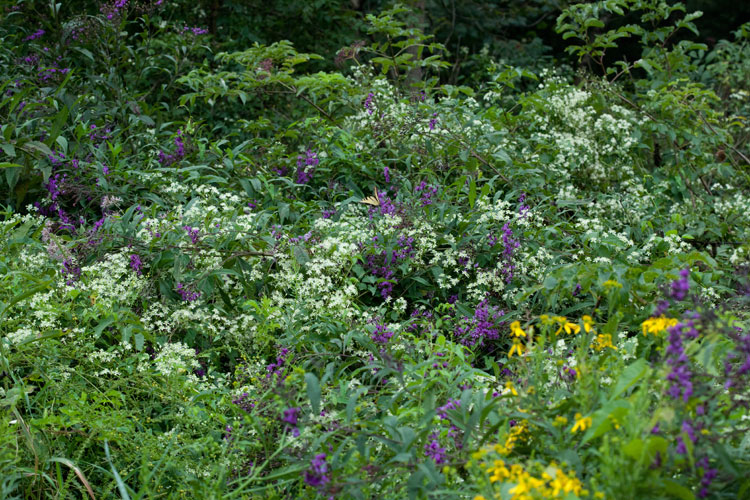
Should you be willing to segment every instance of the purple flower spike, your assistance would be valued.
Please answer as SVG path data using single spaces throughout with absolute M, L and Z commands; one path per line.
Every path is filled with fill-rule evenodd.
M 315 455 L 311 462 L 310 468 L 306 471 L 305 470 L 304 479 L 305 483 L 313 487 L 320 488 L 329 482 L 330 479 L 327 473 L 328 469 L 325 453 Z

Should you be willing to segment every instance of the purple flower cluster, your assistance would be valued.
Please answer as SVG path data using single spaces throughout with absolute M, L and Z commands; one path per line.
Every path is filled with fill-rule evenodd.
M 389 184 L 390 184 L 391 180 L 390 175 L 390 171 L 388 166 L 385 166 L 383 172 L 384 178 L 386 183 Z
M 420 203 L 422 207 L 429 205 L 433 203 L 432 197 L 436 195 L 438 191 L 438 187 L 427 185 L 423 180 L 415 189 L 415 193 L 421 193 Z
M 465 345 L 470 346 L 481 345 L 488 340 L 497 340 L 500 336 L 500 330 L 505 324 L 501 319 L 504 315 L 504 311 L 495 306 L 489 306 L 487 298 L 479 303 L 475 309 L 473 317 L 469 318 L 465 317 L 462 321 L 454 330 L 454 336 L 458 339 Z
M 671 283 L 670 292 L 670 297 L 677 301 L 681 301 L 685 299 L 689 291 L 689 282 L 688 280 L 690 273 L 689 269 L 684 269 L 680 271 L 680 279 L 677 280 Z
M 296 182 L 299 184 L 306 184 L 311 181 L 315 170 L 319 163 L 318 154 L 308 149 L 305 155 L 298 155 L 297 160 Z
M 395 269 L 398 264 L 412 257 L 414 253 L 414 237 L 399 236 L 395 246 L 389 254 L 385 249 L 381 250 L 377 235 L 372 240 L 375 252 L 366 256 L 366 265 L 369 271 L 375 276 L 384 280 L 376 285 L 380 290 L 381 295 L 384 299 L 392 295 L 394 284 L 398 282 L 395 278 Z
M 289 353 L 289 349 L 283 346 L 279 351 L 275 362 L 270 364 L 266 367 L 267 373 L 266 379 L 270 379 L 275 376 L 281 380 L 281 376 L 285 365 L 287 356 Z
M 130 257 L 130 266 L 137 275 L 140 276 L 142 275 L 142 269 L 143 265 L 140 256 L 136 254 L 131 254 Z
M 198 36 L 210 33 L 207 29 L 196 27 L 191 27 L 185 26 L 182 30 L 182 34 L 188 33 L 197 36 Z
M 66 279 L 66 284 L 69 286 L 75 282 L 79 280 L 81 273 L 81 268 L 75 263 L 73 259 L 68 258 L 68 259 L 63 260 L 62 265 L 61 273 Z
M 185 148 L 184 141 L 182 135 L 182 131 L 178 130 L 176 137 L 174 138 L 175 148 L 175 152 L 171 154 L 168 154 L 162 151 L 158 152 L 158 160 L 164 167 L 171 165 L 185 157 Z
M 383 345 L 387 344 L 388 342 L 394 334 L 394 333 L 388 330 L 386 324 L 382 324 L 375 322 L 375 329 L 371 335 L 371 338 L 376 344 Z
M 315 455 L 311 462 L 310 468 L 305 471 L 304 478 L 305 483 L 313 487 L 320 488 L 330 481 L 328 474 L 328 466 L 326 460 L 326 453 L 321 453 Z
M 513 260 L 515 250 L 520 246 L 520 242 L 516 239 L 515 239 L 512 231 L 507 221 L 502 228 L 502 239 L 504 246 L 502 257 L 504 264 L 502 271 L 502 273 L 506 280 L 506 283 L 510 283 L 515 271 L 515 264 Z
M 297 407 L 292 407 L 284 410 L 283 415 L 281 420 L 285 423 L 285 432 L 291 432 L 294 437 L 298 437 L 300 435 L 300 431 L 298 427 L 298 419 L 301 412 L 301 408 Z
M 446 404 L 437 408 L 436 411 L 437 415 L 443 420 L 450 421 L 450 420 L 447 414 L 447 410 L 455 410 L 460 408 L 461 404 L 459 399 L 449 399 Z
M 325 219 L 329 219 L 335 215 L 336 214 L 336 210 L 334 209 L 324 209 L 322 213 L 322 218 Z
M 254 401 L 250 397 L 249 393 L 245 392 L 238 397 L 232 400 L 232 403 L 247 413 L 250 413 L 254 409 L 256 405 Z
M 120 17 L 122 16 L 122 12 L 128 4 L 128 0 L 114 0 L 110 3 L 103 4 L 100 8 L 100 12 L 105 15 L 107 19 L 116 23 L 120 22 Z
M 374 111 L 373 106 L 374 93 L 370 92 L 367 97 L 364 103 L 364 107 L 367 111 L 369 115 L 372 115 Z
M 196 301 L 200 297 L 201 293 L 193 289 L 189 286 L 187 286 L 180 282 L 177 282 L 177 291 L 178 293 L 184 301 L 191 302 Z
M 23 39 L 24 42 L 32 41 L 40 38 L 45 34 L 45 30 L 41 29 L 37 30 L 37 31 Z
M 734 327 L 728 336 L 734 341 L 735 345 L 734 351 L 727 355 L 724 367 L 726 381 L 724 385 L 726 389 L 733 387 L 743 387 L 747 382 L 740 379 L 750 374 L 750 333 L 744 333 L 741 327 Z
M 435 112 L 430 120 L 429 125 L 429 130 L 431 131 L 435 129 L 437 122 L 438 118 L 438 114 L 439 113 Z
M 667 363 L 671 368 L 671 372 L 667 375 L 667 379 L 670 383 L 667 394 L 676 399 L 682 395 L 683 400 L 687 401 L 693 393 L 693 385 L 691 380 L 692 374 L 687 356 L 684 349 L 683 340 L 697 338 L 699 333 L 695 328 L 695 324 L 694 319 L 687 319 L 668 329 L 669 336 L 666 351 Z
M 446 463 L 446 448 L 440 446 L 438 439 L 438 433 L 436 432 L 431 434 L 429 443 L 425 444 L 424 449 L 425 455 L 429 458 L 433 459 L 436 464 L 440 465 Z
M 192 227 L 188 225 L 183 226 L 183 228 L 188 234 L 190 238 L 193 245 L 197 245 L 200 241 L 200 232 L 199 228 Z
M 708 489 L 711 484 L 718 474 L 718 470 L 710 467 L 708 457 L 704 457 L 697 462 L 697 464 L 703 471 L 703 475 L 701 479 L 701 488 L 698 494 L 699 498 L 704 498 L 708 497 L 709 491 Z
M 526 204 L 526 197 L 527 197 L 526 193 L 522 193 L 519 198 L 519 216 L 522 218 L 526 218 L 530 209 L 529 205 Z

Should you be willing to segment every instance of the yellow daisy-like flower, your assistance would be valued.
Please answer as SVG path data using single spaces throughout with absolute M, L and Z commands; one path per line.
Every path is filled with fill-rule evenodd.
M 525 331 L 520 327 L 520 323 L 519 321 L 515 321 L 511 323 L 510 327 L 512 335 L 516 337 L 525 337 L 527 336 Z
M 570 432 L 574 433 L 580 430 L 580 431 L 584 431 L 592 426 L 592 421 L 591 417 L 583 417 L 580 413 L 576 413 L 575 417 L 576 421 Z
M 523 347 L 521 343 L 516 339 L 515 338 L 512 346 L 508 354 L 509 358 L 513 356 L 514 352 L 515 354 L 516 352 L 519 357 L 523 355 Z
M 656 335 L 664 331 L 668 328 L 677 325 L 678 320 L 673 318 L 668 318 L 664 316 L 661 316 L 657 318 L 652 317 L 642 322 L 642 326 L 643 334 L 646 335 L 649 333 Z
M 591 316 L 587 315 L 583 315 L 585 316 L 582 316 L 582 321 L 584 325 L 584 329 L 586 333 L 590 333 L 593 329 L 594 322 Z
M 609 334 L 598 334 L 596 338 L 592 341 L 591 347 L 597 351 L 601 351 L 606 348 L 610 348 L 617 351 L 617 347 L 614 346 L 612 342 L 612 336 Z

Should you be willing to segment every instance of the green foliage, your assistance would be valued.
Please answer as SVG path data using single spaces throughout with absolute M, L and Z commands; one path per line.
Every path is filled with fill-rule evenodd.
M 679 36 L 696 32 L 695 19 L 682 5 L 638 0 L 566 5 L 557 24 L 577 68 L 547 57 L 542 43 L 500 59 L 488 48 L 465 62 L 476 80 L 461 80 L 443 41 L 428 29 L 429 4 L 360 15 L 334 1 L 274 4 L 278 19 L 258 11 L 247 21 L 216 17 L 217 8 L 240 14 L 261 4 L 112 3 L 86 13 L 84 1 L 62 6 L 21 2 L 0 21 L 0 64 L 21 61 L 0 84 L 0 201 L 0 498 L 568 498 L 741 498 L 750 490 L 748 452 L 750 205 L 747 111 L 748 26 L 711 49 Z M 265 39 L 298 14 L 313 22 L 316 7 L 331 14 L 330 40 L 291 25 L 288 36 Z M 639 60 L 613 60 L 629 39 L 639 43 Z M 213 35 L 184 25 L 203 8 Z M 345 39 L 337 71 L 328 64 L 334 42 Z M 541 1 L 522 11 L 549 15 L 553 7 Z M 35 14 L 45 33 L 23 21 Z M 355 31 L 368 39 L 351 45 Z

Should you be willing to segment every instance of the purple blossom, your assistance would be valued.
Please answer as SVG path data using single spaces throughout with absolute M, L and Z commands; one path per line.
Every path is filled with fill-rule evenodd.
M 429 129 L 430 131 L 434 130 L 435 127 L 438 119 L 438 114 L 439 113 L 435 112 L 430 120 L 429 125 Z
M 254 401 L 250 397 L 249 393 L 245 392 L 238 397 L 232 400 L 232 403 L 247 413 L 250 413 L 254 409 L 256 405 Z
M 505 312 L 496 306 L 489 306 L 487 298 L 479 303 L 475 309 L 473 317 L 469 318 L 464 318 L 460 324 L 454 329 L 454 336 L 459 339 L 465 345 L 469 346 L 482 345 L 488 340 L 497 340 L 500 335 L 500 329 L 505 324 L 501 319 Z
M 322 218 L 325 219 L 329 219 L 335 215 L 336 214 L 336 210 L 334 209 L 324 209 L 322 213 Z
M 193 34 L 191 35 L 198 36 L 203 35 L 209 33 L 208 29 L 196 27 L 191 27 L 185 26 L 182 31 L 183 34 L 188 33 Z
M 373 103 L 374 93 L 370 92 L 367 97 L 364 103 L 364 107 L 367 111 L 369 115 L 372 115 L 374 110 L 373 109 Z
M 305 483 L 312 487 L 319 488 L 326 484 L 331 480 L 327 474 L 328 470 L 325 453 L 319 453 L 313 458 L 309 469 L 305 471 L 304 478 Z
M 692 374 L 689 366 L 688 359 L 685 353 L 683 343 L 683 337 L 693 337 L 698 335 L 693 325 L 693 320 L 687 320 L 672 327 L 668 328 L 668 344 L 666 350 L 667 364 L 673 369 L 667 376 L 670 385 L 667 391 L 668 395 L 676 399 L 681 396 L 686 403 L 693 393 L 693 385 L 691 379 Z
M 447 414 L 447 410 L 456 410 L 460 408 L 461 404 L 459 399 L 449 399 L 446 404 L 437 408 L 436 412 L 440 419 L 448 421 L 450 420 Z
M 427 185 L 423 180 L 415 189 L 415 193 L 421 193 L 421 197 L 420 199 L 422 207 L 429 205 L 433 203 L 432 197 L 437 194 L 438 188 L 434 186 Z
M 394 334 L 394 333 L 388 330 L 385 324 L 376 323 L 375 329 L 372 334 L 371 338 L 376 344 L 383 345 L 387 344 L 390 339 Z
M 283 346 L 279 351 L 275 362 L 270 364 L 266 367 L 267 373 L 266 379 L 270 379 L 274 376 L 278 377 L 279 381 L 281 381 L 282 372 L 286 362 L 286 358 L 289 353 L 289 349 Z
M 438 434 L 434 432 L 431 436 L 431 441 L 424 446 L 425 455 L 429 458 L 433 459 L 436 464 L 442 464 L 446 462 L 446 449 L 440 446 L 440 444 L 437 438 Z
M 66 279 L 66 284 L 69 286 L 80 279 L 81 269 L 72 259 L 68 258 L 68 259 L 63 260 L 61 273 Z
M 502 271 L 507 283 L 510 283 L 515 271 L 515 265 L 513 259 L 515 251 L 520 245 L 519 241 L 513 237 L 513 233 L 507 221 L 502 228 L 502 239 L 504 246 L 502 257 L 504 264 Z
M 183 226 L 183 228 L 188 234 L 190 238 L 193 245 L 197 245 L 200 241 L 200 232 L 199 228 L 192 227 L 188 225 Z
M 140 256 L 136 254 L 131 254 L 130 257 L 130 267 L 135 271 L 138 276 L 142 276 L 142 267 L 143 265 Z
M 184 301 L 191 302 L 196 301 L 200 297 L 201 293 L 182 283 L 178 281 L 177 286 L 177 291 Z
M 689 290 L 689 282 L 688 280 L 690 272 L 689 269 L 684 269 L 680 271 L 680 279 L 677 280 L 671 283 L 670 291 L 670 295 L 673 299 L 677 301 L 681 301 L 685 299 Z
M 384 177 L 386 183 L 390 184 L 391 181 L 390 176 L 390 171 L 388 166 L 385 166 L 383 171 Z
M 24 42 L 31 41 L 41 38 L 45 33 L 45 30 L 41 29 L 37 30 L 37 31 L 23 39 Z
M 298 419 L 301 412 L 301 408 L 297 407 L 292 407 L 284 410 L 282 420 L 286 424 L 285 429 L 288 433 L 290 431 L 294 437 L 298 437 L 300 433 L 298 426 Z
M 526 218 L 530 209 L 530 207 L 525 203 L 526 199 L 526 193 L 522 193 L 519 198 L 519 214 L 522 218 Z
M 311 181 L 315 170 L 319 163 L 318 154 L 308 149 L 304 155 L 298 155 L 297 160 L 296 180 L 298 184 L 306 184 Z
M 182 131 L 179 129 L 175 138 L 174 137 L 175 149 L 174 153 L 169 154 L 162 151 L 158 152 L 158 159 L 159 163 L 166 167 L 171 165 L 177 162 L 185 157 L 185 148 L 184 141 L 182 135 Z

